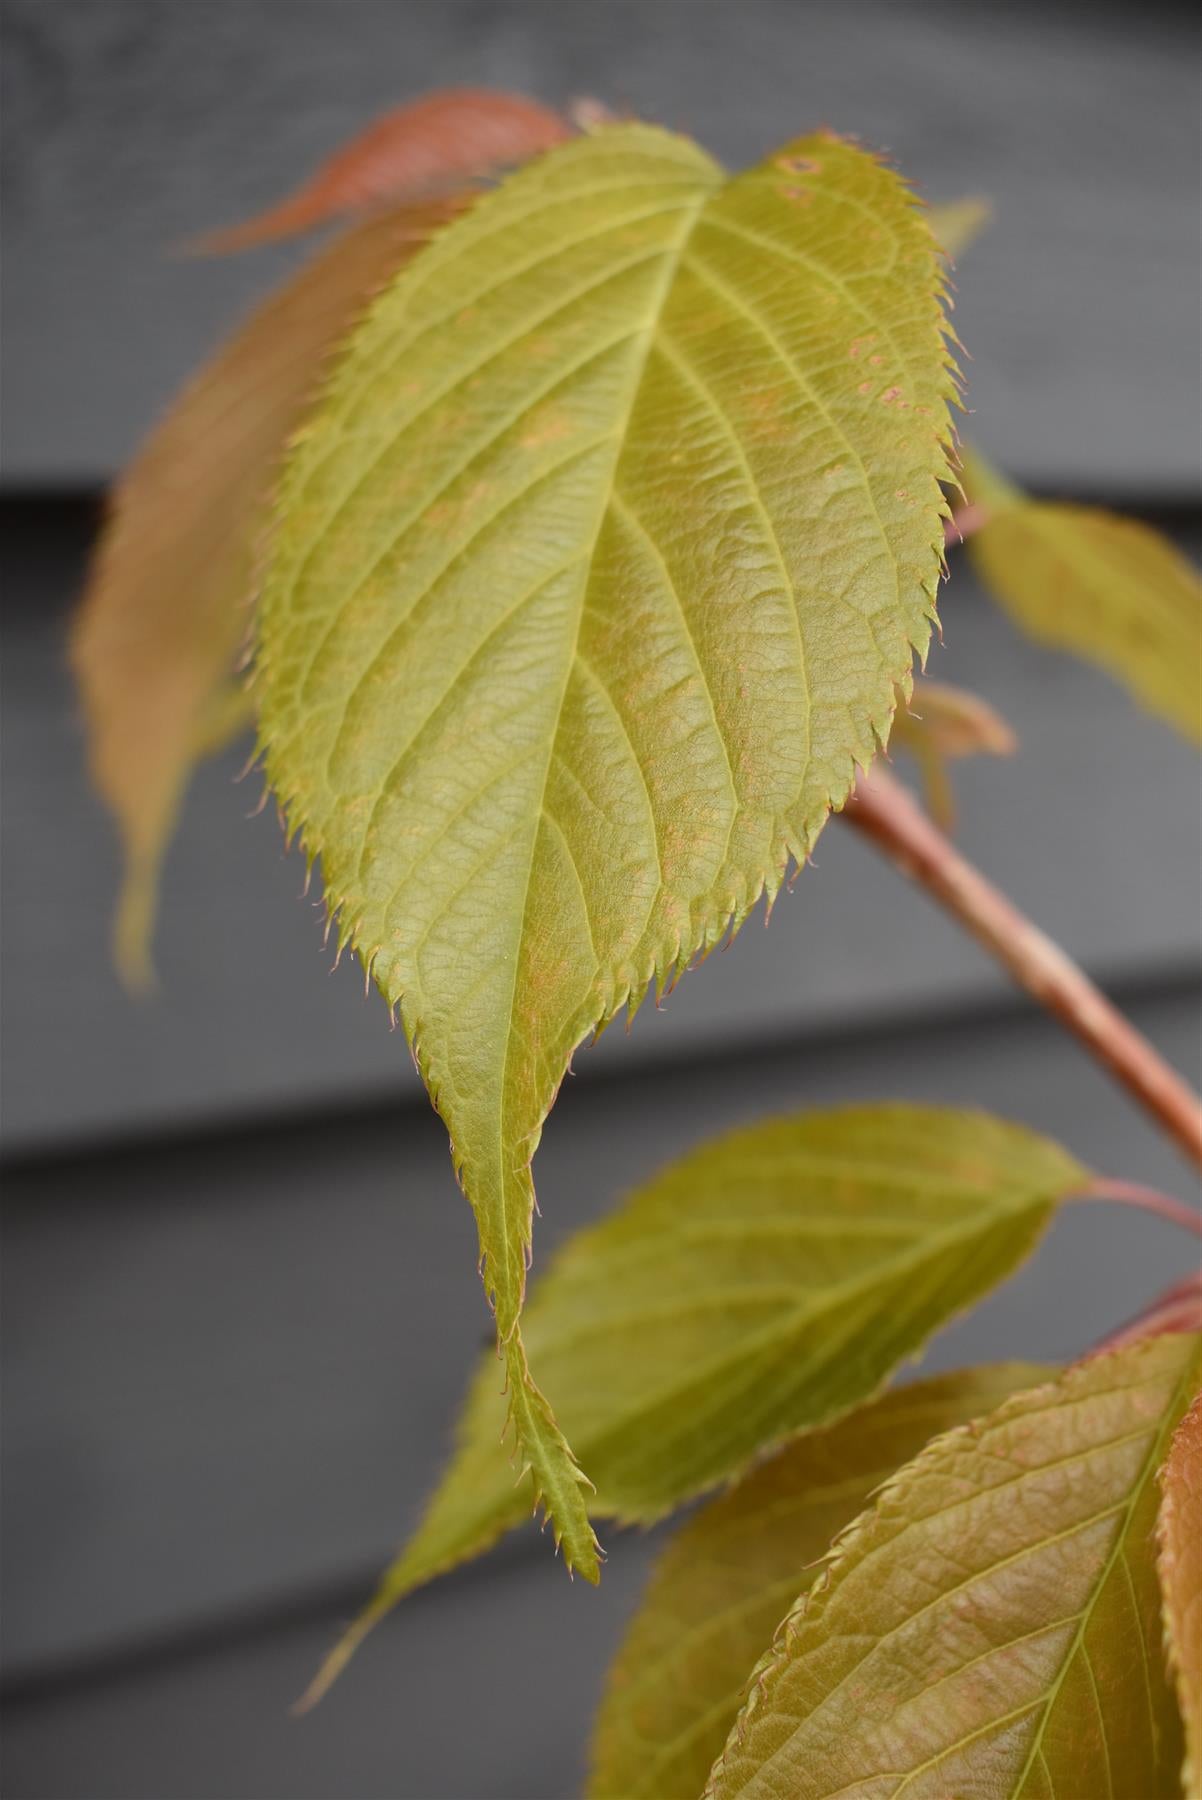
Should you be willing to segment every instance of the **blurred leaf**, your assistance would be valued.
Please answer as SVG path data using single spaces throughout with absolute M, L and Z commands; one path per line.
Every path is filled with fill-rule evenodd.
M 1202 584 L 1194 567 L 1156 531 L 1141 523 L 1087 507 L 1033 500 L 1006 481 L 977 454 L 964 457 L 963 483 L 969 498 L 984 513 L 984 521 L 967 539 L 968 551 L 981 578 L 1015 620 L 1039 641 L 1077 653 L 1123 683 L 1143 704 L 1196 742 L 1202 739 Z
M 193 754 L 197 758 L 214 755 L 234 740 L 253 723 L 255 713 L 253 697 L 247 684 L 236 677 L 214 693 L 199 718 L 192 743 Z
M 1015 1391 L 1046 1379 L 1049 1371 L 1027 1363 L 957 1372 L 901 1388 L 826 1428 L 793 1442 L 687 1521 L 662 1556 L 613 1667 L 595 1730 L 589 1791 L 594 1800 L 673 1800 L 699 1793 L 739 1711 L 748 1676 L 784 1613 L 814 1578 L 813 1566 L 824 1556 L 832 1539 L 871 1498 L 874 1491 L 934 1435 L 991 1410 Z
M 931 207 L 929 217 L 932 231 L 940 247 L 949 258 L 956 259 L 973 243 L 991 221 L 992 207 L 989 201 L 981 197 L 969 196 L 952 202 L 942 203 Z
M 187 386 L 118 484 L 73 633 L 72 659 L 83 700 L 93 778 L 117 819 L 126 857 L 126 873 L 116 926 L 116 956 L 128 982 L 143 986 L 151 976 L 149 947 L 160 863 L 192 766 L 248 723 L 252 704 L 232 671 L 250 623 L 249 608 L 270 486 L 285 442 L 322 377 L 323 360 L 375 287 L 408 258 L 452 208 L 447 205 L 393 210 L 351 230 L 271 296 Z
M 721 940 L 800 858 L 889 728 L 896 690 L 927 643 L 941 563 L 952 375 L 943 336 L 940 263 L 928 227 L 899 178 L 865 153 L 827 134 L 801 141 L 733 180 L 685 138 L 625 125 L 568 142 L 485 197 L 374 305 L 289 462 L 259 625 L 262 741 L 271 783 L 322 876 L 341 944 L 352 944 L 402 1018 L 476 1214 L 484 1278 L 504 1350 L 513 1419 L 570 1567 L 599 1572 L 576 1471 L 531 1381 L 517 1333 L 531 1243 L 533 1150 L 573 1050 L 599 1026 Z
M 1163 1495 L 1158 1523 L 1159 1565 L 1166 1636 L 1185 1729 L 1186 1757 L 1182 1777 L 1186 1800 L 1195 1800 L 1202 1791 L 1202 1395 L 1198 1395 L 1177 1427 L 1161 1477 Z
M 900 704 L 894 722 L 891 744 L 909 751 L 918 763 L 923 779 L 927 809 L 943 830 L 950 831 L 954 827 L 956 808 L 946 765 L 949 761 L 976 754 L 1011 755 L 1018 745 L 1011 728 L 987 702 L 969 691 L 920 678 L 908 702 Z
M 593 1515 L 646 1522 L 744 1469 L 757 1454 L 796 1432 L 824 1424 L 865 1400 L 944 1323 L 1001 1281 L 1032 1250 L 1058 1199 L 1088 1183 L 1085 1171 L 1055 1145 L 1021 1128 L 974 1113 L 890 1105 L 798 1114 L 712 1139 L 672 1165 L 601 1224 L 574 1236 L 535 1289 L 526 1317 L 527 1340 L 556 1395 L 565 1431 L 587 1462 L 597 1486 Z M 531 1510 L 497 1446 L 506 1419 L 491 1356 L 471 1387 L 453 1461 L 410 1545 L 389 1571 L 355 1641 L 405 1593 L 487 1547 Z
M 921 678 L 916 682 L 903 716 L 900 710 L 893 729 L 908 744 L 920 736 L 932 742 L 945 758 L 954 759 L 980 754 L 1011 755 L 1018 745 L 1013 731 L 992 706 L 978 695 L 967 690 Z
M 878 1501 L 835 1543 L 825 1572 L 800 1600 L 752 1676 L 749 1696 L 705 1791 L 710 1796 L 786 1794 L 798 1800 L 906 1795 L 911 1800 L 978 1795 L 998 1800 L 1052 1800 L 1053 1795 L 1153 1800 L 1176 1790 L 1181 1731 L 1160 1645 L 1160 1607 L 1153 1543 L 1158 1494 L 1155 1476 L 1177 1421 L 1195 1389 L 1202 1360 L 1198 1337 L 1163 1337 L 1089 1361 L 937 1440 L 888 1484 Z
M 380 118 L 319 166 L 313 176 L 279 204 L 243 223 L 205 236 L 193 248 L 203 253 L 222 254 L 311 231 L 340 214 L 394 200 L 423 198 L 452 189 L 459 190 L 498 170 L 520 164 L 572 135 L 573 127 L 561 113 L 525 96 L 494 90 L 464 88 L 433 92 Z

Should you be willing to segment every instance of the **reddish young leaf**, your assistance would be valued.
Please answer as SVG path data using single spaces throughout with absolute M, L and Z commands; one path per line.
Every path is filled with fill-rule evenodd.
M 269 489 L 283 447 L 319 381 L 331 348 L 367 304 L 369 297 L 463 202 L 447 200 L 392 208 L 348 230 L 270 296 L 191 381 L 120 479 L 72 634 L 71 656 L 82 699 L 92 777 L 117 821 L 125 854 L 125 878 L 116 924 L 116 959 L 129 985 L 144 986 L 150 978 L 149 948 L 159 865 L 192 766 L 250 720 L 250 700 L 234 679 L 234 665 L 246 631 Z
M 311 178 L 277 205 L 243 223 L 202 238 L 193 248 L 206 253 L 225 253 L 307 232 L 340 214 L 394 199 L 418 197 L 462 186 L 498 170 L 520 164 L 573 134 L 573 126 L 561 113 L 523 95 L 467 88 L 439 90 L 380 118 L 319 166 Z

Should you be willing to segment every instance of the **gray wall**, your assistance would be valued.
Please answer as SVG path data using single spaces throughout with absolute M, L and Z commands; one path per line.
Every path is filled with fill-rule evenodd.
M 374 111 L 448 80 L 506 83 L 553 98 L 586 91 L 696 131 L 734 163 L 821 119 L 889 147 L 934 198 L 987 191 L 998 219 L 959 272 L 958 326 L 972 353 L 972 433 L 1031 483 L 1151 512 L 1197 556 L 1198 275 L 1196 29 L 1185 10 L 862 3 L 820 10 L 782 0 L 389 4 L 384 0 L 9 0 L 4 20 L 3 915 L 3 1646 L 7 1694 L 2 1791 L 13 1800 L 407 1800 L 572 1794 L 604 1664 L 641 1583 L 659 1534 L 617 1536 L 600 1593 L 568 1584 L 532 1533 L 405 1605 L 313 1718 L 292 1722 L 285 1709 L 435 1480 L 465 1372 L 486 1335 L 470 1219 L 407 1054 L 351 968 L 327 978 L 318 922 L 270 813 L 253 821 L 234 752 L 198 779 L 166 875 L 158 1000 L 137 1006 L 116 985 L 105 952 L 116 860 L 110 829 L 87 788 L 62 642 L 97 517 L 96 495 L 198 356 L 292 258 L 287 250 L 208 264 L 164 254 L 195 231 L 263 205 Z M 635 1025 L 580 1059 L 540 1151 L 537 1255 L 703 1132 L 789 1105 L 899 1096 L 984 1105 L 1052 1132 L 1105 1172 L 1190 1191 L 1172 1153 L 1072 1044 L 1013 997 L 988 961 L 836 825 L 790 897 Z M 955 557 L 931 672 L 984 690 L 1019 730 L 1020 755 L 962 771 L 963 844 L 1118 995 L 1181 1068 L 1198 1075 L 1198 939 L 1202 897 L 1196 758 L 1101 677 L 1018 639 Z M 1117 1210 L 1078 1209 L 1004 1292 L 933 1346 L 932 1367 L 1004 1354 L 1062 1357 L 1083 1349 L 1187 1265 L 1181 1238 Z

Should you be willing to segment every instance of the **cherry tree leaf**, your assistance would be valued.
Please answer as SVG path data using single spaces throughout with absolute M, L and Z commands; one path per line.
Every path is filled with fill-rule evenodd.
M 1161 1475 L 1162 1497 L 1158 1526 L 1159 1568 L 1166 1636 L 1184 1724 L 1186 1749 L 1183 1782 L 1186 1800 L 1193 1800 L 1202 1790 L 1202 1395 L 1197 1395 L 1177 1428 Z
M 144 986 L 150 975 L 149 948 L 159 867 L 191 768 L 251 721 L 251 703 L 233 669 L 250 624 L 249 610 L 268 495 L 284 445 L 318 383 L 325 356 L 377 288 L 449 214 L 449 205 L 392 210 L 349 232 L 271 296 L 188 385 L 130 467 L 117 488 L 73 633 L 71 658 L 82 695 L 93 779 L 116 817 L 126 855 L 126 874 L 116 925 L 117 962 L 130 984 Z
M 833 1537 L 870 1501 L 875 1490 L 935 1435 L 987 1412 L 1015 1392 L 1047 1378 L 1049 1371 L 1024 1363 L 961 1371 L 897 1389 L 830 1426 L 794 1441 L 686 1522 L 663 1554 L 613 1666 L 594 1732 L 589 1791 L 594 1800 L 672 1800 L 700 1792 L 740 1709 L 748 1676 L 783 1615 L 810 1582 Z
M 869 1398 L 939 1327 L 1005 1278 L 1032 1249 L 1059 1199 L 1088 1185 L 1089 1175 L 1057 1146 L 1019 1127 L 970 1112 L 885 1105 L 803 1113 L 746 1128 L 703 1144 L 638 1191 L 606 1221 L 571 1238 L 534 1291 L 525 1321 L 527 1343 L 554 1393 L 563 1427 L 597 1482 L 592 1514 L 643 1523 L 740 1472 L 760 1453 L 796 1433 L 825 1424 Z M 318 1693 L 367 1631 L 404 1594 L 487 1547 L 530 1513 L 531 1498 L 498 1449 L 506 1419 L 493 1356 L 486 1356 L 469 1392 L 454 1458 L 413 1539 L 387 1574 L 374 1601 L 317 1682 Z
M 909 747 L 920 737 L 927 739 L 949 760 L 980 754 L 1011 755 L 1017 747 L 1017 740 L 1010 726 L 988 702 L 968 690 L 931 680 L 917 680 L 903 712 L 900 708 L 894 723 L 895 742 L 899 739 Z
M 957 810 L 947 769 L 948 762 L 976 754 L 1011 755 L 1018 746 L 1014 733 L 993 707 L 975 694 L 953 686 L 923 679 L 917 682 L 907 702 L 900 706 L 894 721 L 891 746 L 905 748 L 915 759 L 922 775 L 927 810 L 944 831 L 953 829 Z
M 403 198 L 423 198 L 442 190 L 461 189 L 498 170 L 520 164 L 572 135 L 572 125 L 560 112 L 525 96 L 494 90 L 465 88 L 435 91 L 380 118 L 324 162 L 303 185 L 267 211 L 233 227 L 208 234 L 193 247 L 200 252 L 222 254 L 307 232 L 343 213 Z
M 988 1795 L 991 1800 L 1049 1800 L 1068 1794 L 1151 1800 L 1176 1791 L 1181 1752 L 1180 1721 L 1163 1664 L 1154 1539 L 1158 1493 L 1155 1474 L 1202 1369 L 1202 1339 L 1166 1335 L 1086 1362 L 936 1440 L 892 1480 L 876 1503 L 835 1543 L 827 1569 L 802 1597 L 753 1675 L 749 1696 L 705 1790 L 712 1800 L 787 1794 L 803 1800 L 856 1794 L 862 1800 L 940 1800 L 949 1795 Z
M 1192 564 L 1150 526 L 1094 508 L 1034 500 L 1017 489 L 975 453 L 964 457 L 963 481 L 966 493 L 985 519 L 967 538 L 967 550 L 981 579 L 1016 622 L 1038 640 L 1093 662 L 1129 689 L 1143 705 L 1195 741 L 1202 742 L 1202 582 Z
M 1133 1319 L 1108 1336 L 1100 1348 L 1115 1349 L 1160 1333 L 1202 1332 L 1202 1268 L 1198 1268 L 1159 1294 Z
M 260 734 L 269 778 L 310 858 L 319 858 L 341 945 L 353 945 L 402 1019 L 477 1217 L 484 1282 L 495 1312 L 522 1454 L 546 1494 L 568 1566 L 599 1572 L 576 1470 L 530 1377 L 517 1333 L 532 1233 L 532 1153 L 574 1048 L 618 1011 L 679 974 L 775 892 L 888 731 L 897 689 L 928 642 L 941 561 L 953 375 L 943 333 L 942 267 L 929 227 L 899 177 L 863 151 L 828 134 L 802 140 L 732 180 L 689 140 L 628 124 L 570 141 L 486 195 L 383 293 L 358 331 L 288 463 L 259 623 Z

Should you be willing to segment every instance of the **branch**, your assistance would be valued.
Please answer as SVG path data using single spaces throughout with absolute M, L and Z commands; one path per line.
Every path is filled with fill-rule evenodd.
M 841 816 L 884 851 L 891 861 L 943 905 L 1011 974 L 1018 984 L 1055 1015 L 1152 1115 L 1196 1167 L 1202 1170 L 1202 1101 L 1057 945 L 1039 930 L 951 844 L 894 778 L 882 770 L 861 777 Z

